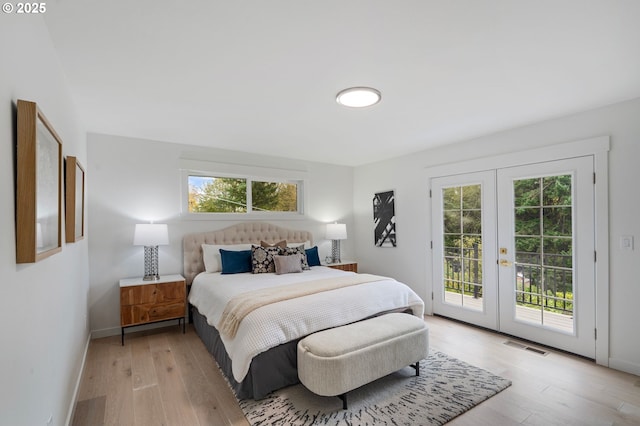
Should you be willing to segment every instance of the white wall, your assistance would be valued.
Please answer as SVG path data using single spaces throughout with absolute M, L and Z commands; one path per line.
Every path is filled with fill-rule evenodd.
M 428 205 L 428 185 L 424 168 L 433 166 L 529 149 L 557 143 L 574 141 L 605 135 L 611 135 L 611 150 L 609 154 L 610 274 L 610 345 L 609 358 L 610 366 L 640 375 L 640 312 L 637 308 L 640 297 L 640 241 L 640 195 L 637 188 L 640 177 L 640 98 L 608 107 L 577 114 L 460 143 L 357 168 L 354 172 L 354 212 L 356 248 L 361 270 L 393 276 L 407 283 L 426 300 L 431 291 L 428 278 L 431 252 L 428 248 L 427 236 L 431 221 Z M 398 248 L 376 248 L 373 244 L 371 199 L 374 193 L 395 188 Z M 621 235 L 633 235 L 636 239 L 636 251 L 621 251 L 618 242 Z
M 73 244 L 63 244 L 61 252 L 34 264 L 15 264 L 15 186 L 16 100 L 21 99 L 36 101 L 63 141 L 63 156 L 74 155 L 86 166 L 86 137 L 74 110 L 65 81 L 45 25 L 40 16 L 1 15 L 0 20 L 0 51 L 2 55 L 0 70 L 0 194 L 0 277 L 0 321 L 2 325 L 0 333 L 0 425 L 45 425 L 51 416 L 53 425 L 65 424 L 71 406 L 89 334 L 87 316 L 88 282 L 88 238 Z
M 237 223 L 239 220 L 191 220 L 181 216 L 181 160 L 195 160 L 237 165 L 233 167 L 255 169 L 256 175 L 264 175 L 265 170 L 296 169 L 292 173 L 303 176 L 305 183 L 306 214 L 303 218 L 286 220 L 264 220 L 281 226 L 313 231 L 314 242 L 328 249 L 328 245 L 324 238 L 324 224 L 334 221 L 347 223 L 348 232 L 353 229 L 352 208 L 353 168 L 292 160 L 184 145 L 98 134 L 88 134 L 89 167 L 91 171 L 91 192 L 89 196 L 90 269 L 91 273 L 90 310 L 90 322 L 94 337 L 119 333 L 119 293 L 118 282 L 121 278 L 143 276 L 143 248 L 132 245 L 135 224 L 153 220 L 157 223 L 169 223 L 170 246 L 159 246 L 159 264 L 160 274 L 179 273 L 183 272 L 182 247 L 182 236 L 188 233 L 215 230 Z M 342 244 L 343 258 L 348 258 L 353 251 L 351 241 L 347 240 Z

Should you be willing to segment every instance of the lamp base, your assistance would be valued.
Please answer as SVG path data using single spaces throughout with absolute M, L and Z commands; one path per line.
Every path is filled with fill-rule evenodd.
M 159 280 L 160 278 L 158 266 L 158 246 L 144 246 L 144 275 L 143 280 L 148 281 Z
M 153 281 L 158 280 L 160 279 L 160 275 L 156 275 L 158 274 L 154 275 L 145 275 L 143 278 L 144 281 Z
M 331 255 L 332 259 L 332 264 L 341 262 L 340 255 L 340 240 L 332 240 L 332 251 Z

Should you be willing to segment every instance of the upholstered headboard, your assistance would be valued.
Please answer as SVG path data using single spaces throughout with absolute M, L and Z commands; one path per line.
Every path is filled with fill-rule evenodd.
M 223 229 L 208 232 L 188 234 L 183 237 L 184 261 L 184 274 L 187 284 L 190 285 L 197 274 L 205 270 L 201 245 L 204 244 L 227 245 L 234 244 L 259 244 L 261 240 L 272 244 L 284 240 L 290 243 L 302 243 L 306 241 L 313 243 L 312 232 L 288 229 L 264 222 L 242 222 Z

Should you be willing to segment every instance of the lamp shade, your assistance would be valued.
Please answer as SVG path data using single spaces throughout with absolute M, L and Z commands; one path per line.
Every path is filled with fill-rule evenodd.
M 169 244 L 167 224 L 136 224 L 135 228 L 133 245 L 142 246 L 150 246 L 167 245 Z
M 326 239 L 331 240 L 343 240 L 347 239 L 347 235 L 346 224 L 332 223 L 334 224 L 327 224 L 326 233 Z

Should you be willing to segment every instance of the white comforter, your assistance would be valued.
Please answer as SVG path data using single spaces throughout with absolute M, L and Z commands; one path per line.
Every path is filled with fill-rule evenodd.
M 232 363 L 232 369 L 235 380 L 239 382 L 244 379 L 248 371 L 253 357 L 271 348 L 317 331 L 357 321 L 381 312 L 398 308 L 410 307 L 416 316 L 422 317 L 424 312 L 424 303 L 417 294 L 406 285 L 389 278 L 385 280 L 351 286 L 275 303 L 262 307 L 252 312 L 243 319 L 234 338 L 221 337 Z M 219 273 L 201 273 L 194 279 L 189 296 L 189 301 L 206 317 L 209 324 L 215 327 L 218 323 L 227 302 L 236 295 L 256 289 L 314 280 L 352 273 L 325 267 L 312 267 L 311 270 L 287 275 L 243 273 L 223 276 Z

